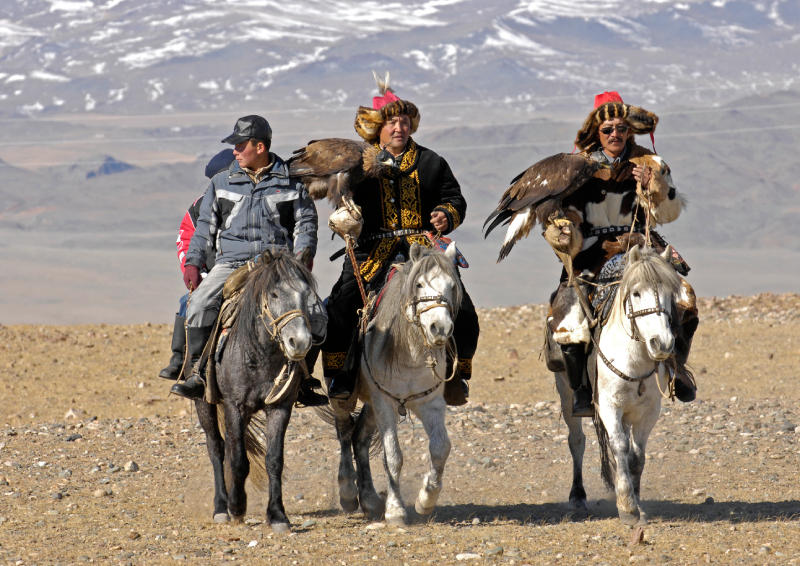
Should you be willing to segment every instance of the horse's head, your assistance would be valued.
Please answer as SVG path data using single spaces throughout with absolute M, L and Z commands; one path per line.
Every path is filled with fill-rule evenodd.
M 630 333 L 635 339 L 645 343 L 650 357 L 656 361 L 666 360 L 673 352 L 675 341 L 671 321 L 676 312 L 675 300 L 680 288 L 680 278 L 669 263 L 672 252 L 670 246 L 660 255 L 649 248 L 641 249 L 635 245 L 628 253 L 628 263 L 621 282 L 620 295 L 622 306 L 630 327 Z
M 425 248 L 415 243 L 410 248 L 410 259 L 404 270 L 408 270 L 405 282 L 405 317 L 419 326 L 427 343 L 434 347 L 443 347 L 452 334 L 454 325 L 453 321 L 461 301 L 461 287 L 454 264 L 456 257 L 455 243 L 451 243 L 444 253 Z
M 292 361 L 302 360 L 312 345 L 312 336 L 308 320 L 309 303 L 315 298 L 315 283 L 313 277 L 302 262 L 287 253 L 273 254 L 267 251 L 262 254 L 260 264 L 250 276 L 245 293 L 246 298 L 249 293 L 253 300 L 244 299 L 239 316 L 241 320 L 248 316 L 258 321 L 257 332 L 246 332 L 247 338 L 256 340 L 259 333 L 267 332 L 272 340 L 277 341 L 285 354 Z M 258 312 L 245 312 L 257 308 Z

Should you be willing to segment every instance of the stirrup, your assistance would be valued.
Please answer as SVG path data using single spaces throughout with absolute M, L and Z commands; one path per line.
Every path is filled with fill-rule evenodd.
M 203 379 L 198 373 L 193 373 L 185 382 L 174 384 L 169 392 L 191 400 L 203 400 L 205 393 L 205 384 Z

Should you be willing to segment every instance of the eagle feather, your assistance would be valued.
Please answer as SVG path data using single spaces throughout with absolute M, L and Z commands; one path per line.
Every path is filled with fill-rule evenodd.
M 339 206 L 344 198 L 352 199 L 352 188 L 366 178 L 376 178 L 389 168 L 390 162 L 380 162 L 380 150 L 367 142 L 336 138 L 320 140 L 312 140 L 303 148 L 296 150 L 288 162 L 290 176 L 300 177 L 314 200 L 325 198 L 335 207 Z
M 513 179 L 510 186 L 503 195 L 496 210 L 489 216 L 484 224 L 486 237 L 499 225 L 509 225 L 497 262 L 501 261 L 509 254 L 515 243 L 523 237 L 527 237 L 537 221 L 543 226 L 551 216 L 561 214 L 561 202 L 583 185 L 602 167 L 598 162 L 588 159 L 585 155 L 560 153 L 546 158 L 536 163 Z

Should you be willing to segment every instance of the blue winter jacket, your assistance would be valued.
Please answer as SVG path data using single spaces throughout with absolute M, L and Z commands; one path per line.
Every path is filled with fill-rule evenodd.
M 275 154 L 270 154 L 273 165 L 271 169 L 256 186 L 235 160 L 228 169 L 213 176 L 201 204 L 196 230 L 191 240 L 185 263 L 200 267 L 206 262 L 206 244 L 216 251 L 216 264 L 251 260 L 268 248 L 273 250 L 287 249 L 297 255 L 310 248 L 313 257 L 316 251 L 318 219 L 315 205 L 303 183 L 296 178 L 289 178 L 287 164 Z

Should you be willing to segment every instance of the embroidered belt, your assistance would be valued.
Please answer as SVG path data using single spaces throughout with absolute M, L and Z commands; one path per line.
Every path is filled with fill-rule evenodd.
M 359 244 L 390 238 L 392 238 L 413 235 L 421 235 L 426 233 L 426 230 L 416 229 L 401 229 L 392 231 L 378 233 L 367 236 L 363 238 L 359 238 L 358 243 Z M 341 257 L 346 253 L 346 249 L 342 248 L 336 252 L 330 257 L 330 261 L 334 261 Z
M 590 230 L 582 227 L 582 234 L 584 238 L 602 235 L 617 235 L 631 232 L 631 226 L 610 226 L 608 227 L 595 228 Z M 641 233 L 645 230 L 639 226 L 634 226 L 633 231 Z
M 359 239 L 359 243 L 364 243 L 377 240 L 402 236 L 413 235 L 418 235 L 426 233 L 426 230 L 416 229 L 403 229 L 386 232 L 383 232 L 370 235 L 362 239 Z

